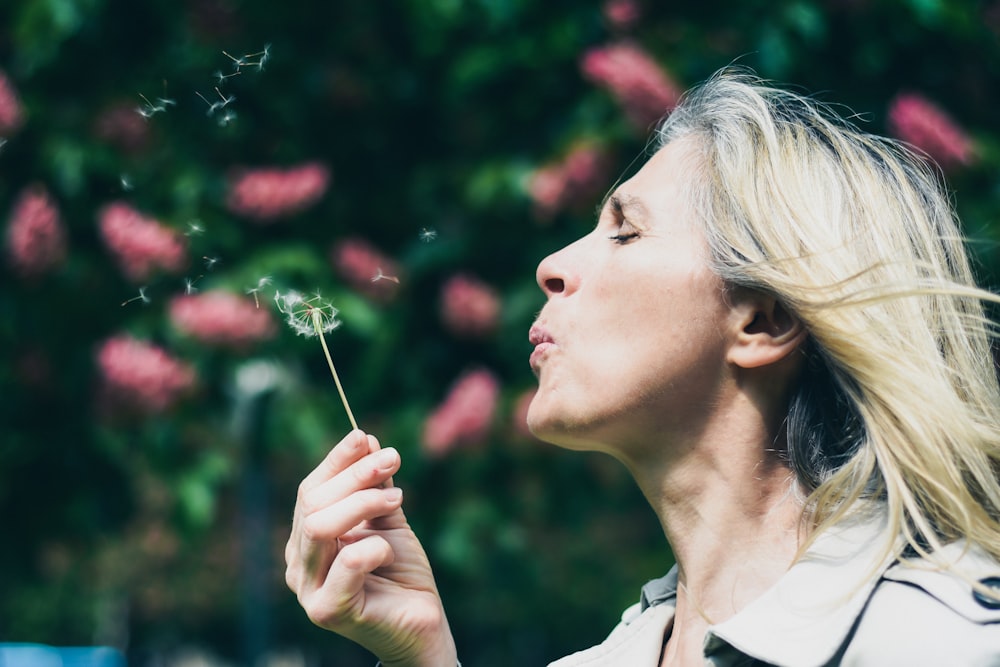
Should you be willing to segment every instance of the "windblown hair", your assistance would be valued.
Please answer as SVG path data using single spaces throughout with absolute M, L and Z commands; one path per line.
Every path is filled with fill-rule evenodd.
M 988 303 L 1000 302 L 997 296 L 977 287 L 959 226 L 939 173 L 924 158 L 897 142 L 864 132 L 812 98 L 772 87 L 746 71 L 727 68 L 687 95 L 658 129 L 660 145 L 679 139 L 693 139 L 699 161 L 689 194 L 704 226 L 715 271 L 730 285 L 764 291 L 777 297 L 809 330 L 801 373 L 793 389 L 786 421 L 788 456 L 800 484 L 808 493 L 807 510 L 814 535 L 841 520 L 860 499 L 873 499 L 886 504 L 892 533 L 887 550 L 916 552 L 926 557 L 942 545 L 963 538 L 1000 559 L 1000 391 L 990 344 L 996 329 L 984 314 Z

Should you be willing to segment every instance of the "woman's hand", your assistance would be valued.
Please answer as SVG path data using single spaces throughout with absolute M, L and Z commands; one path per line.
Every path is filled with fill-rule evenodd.
M 287 583 L 314 624 L 352 639 L 377 655 L 385 667 L 420 666 L 437 667 L 456 664 L 455 646 L 426 554 L 402 513 L 402 491 L 392 485 L 391 477 L 400 467 L 400 456 L 394 448 L 381 449 L 375 437 L 356 430 L 348 434 L 300 484 L 291 533 L 285 552 Z

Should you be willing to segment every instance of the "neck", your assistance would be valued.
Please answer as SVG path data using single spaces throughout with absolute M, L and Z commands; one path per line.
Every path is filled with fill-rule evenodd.
M 774 448 L 775 437 L 762 424 L 744 420 L 723 420 L 731 426 L 704 433 L 692 447 L 653 447 L 657 451 L 684 451 L 679 458 L 652 454 L 645 460 L 628 463 L 638 483 L 657 514 L 678 564 L 680 584 L 674 634 L 684 625 L 704 627 L 727 620 L 772 585 L 788 570 L 798 550 L 803 506 L 793 473 Z

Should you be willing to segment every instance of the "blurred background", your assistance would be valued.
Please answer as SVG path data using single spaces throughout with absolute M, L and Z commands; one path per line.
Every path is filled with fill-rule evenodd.
M 275 292 L 332 303 L 342 324 L 326 338 L 358 423 L 402 451 L 407 514 L 429 551 L 465 665 L 538 665 L 601 641 L 646 580 L 664 573 L 673 560 L 653 515 L 619 464 L 603 456 L 564 452 L 531 439 L 522 420 L 533 386 L 526 332 L 543 299 L 533 280 L 538 260 L 591 228 L 595 207 L 611 184 L 634 169 L 655 123 L 687 88 L 734 61 L 840 107 L 866 128 L 909 141 L 938 163 L 954 194 L 985 285 L 997 285 L 1000 227 L 1000 2 L 968 0 L 546 0 L 394 0 L 325 2 L 238 0 L 5 0 L 0 6 L 0 219 L 3 225 L 0 303 L 0 642 L 115 647 L 130 665 L 369 666 L 370 654 L 311 625 L 284 584 L 283 550 L 298 482 L 350 428 L 317 338 L 297 335 L 275 306 Z

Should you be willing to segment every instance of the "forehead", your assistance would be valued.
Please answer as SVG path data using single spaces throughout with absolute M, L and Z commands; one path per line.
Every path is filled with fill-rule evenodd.
M 653 154 L 635 175 L 620 185 L 606 200 L 604 209 L 613 212 L 639 214 L 654 217 L 669 212 L 674 218 L 681 209 L 686 209 L 691 186 L 694 182 L 698 158 L 691 139 L 679 139 L 668 143 Z

